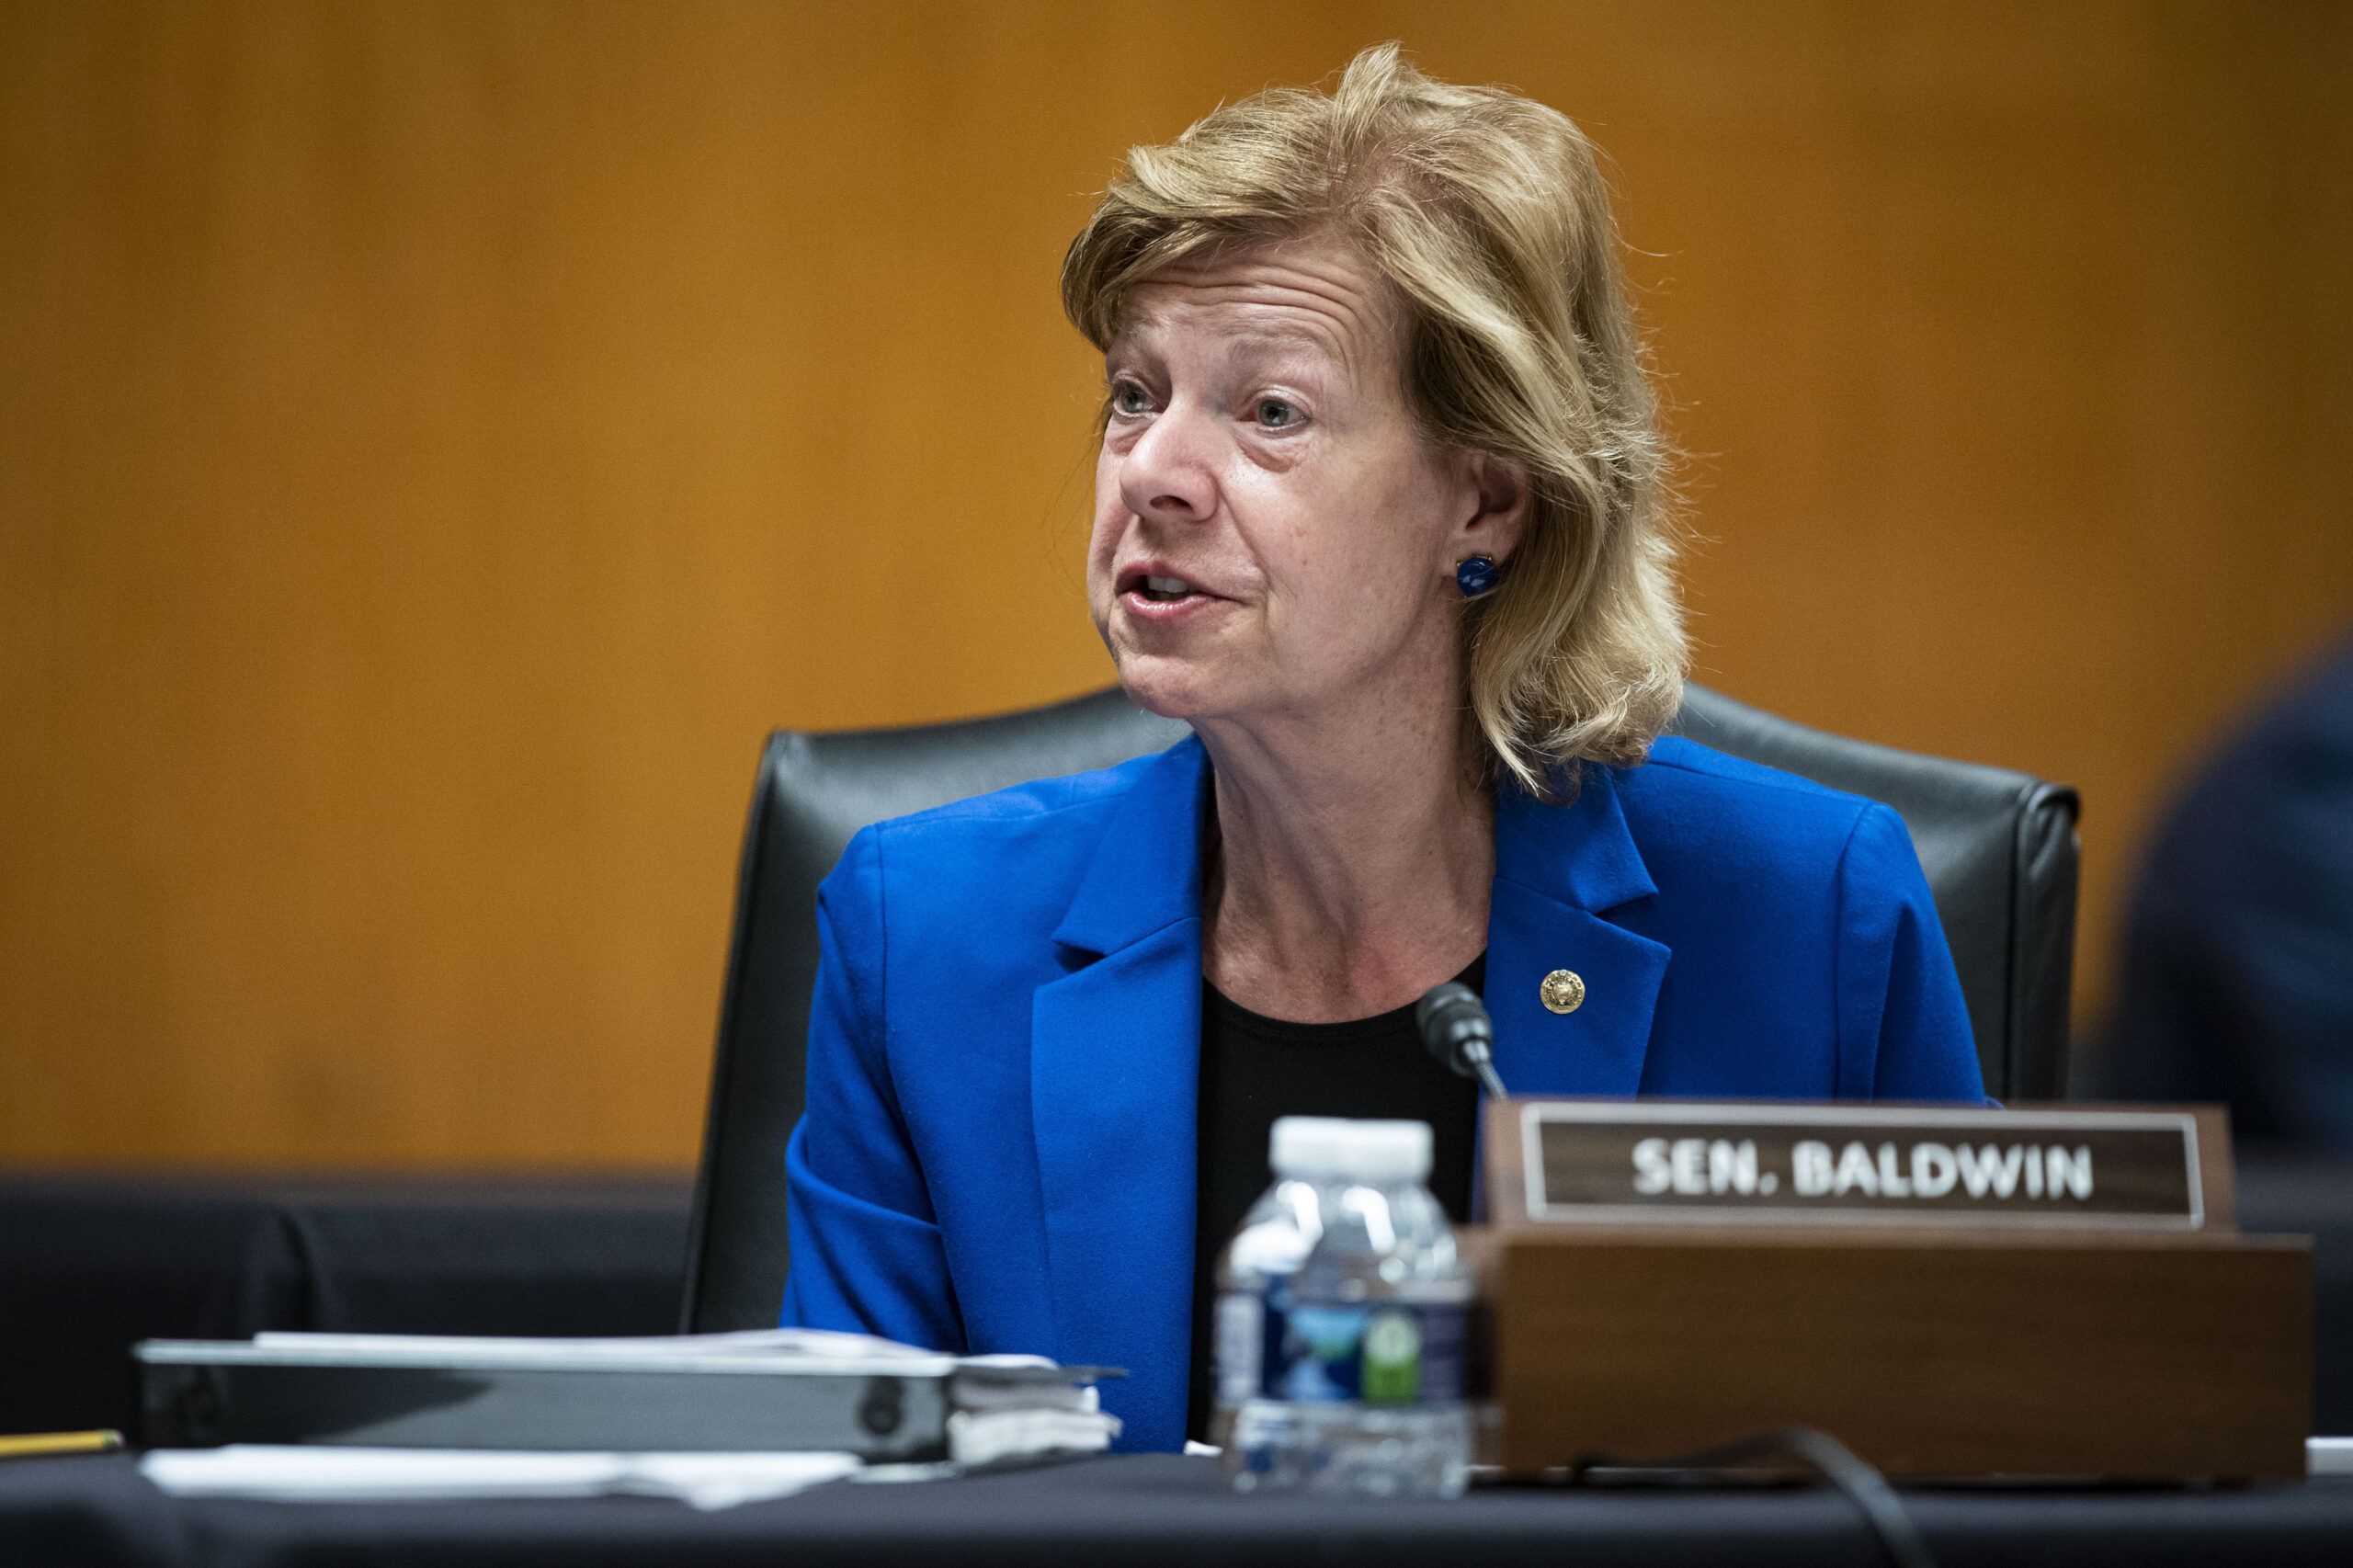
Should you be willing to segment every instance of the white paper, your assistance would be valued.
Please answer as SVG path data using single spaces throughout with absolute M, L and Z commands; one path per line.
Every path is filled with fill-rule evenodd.
M 604 1356 L 627 1356 L 653 1348 L 676 1353 L 727 1355 L 751 1353 L 832 1358 L 930 1356 L 941 1354 L 867 1335 L 801 1328 L 779 1328 L 697 1335 L 609 1337 L 517 1337 L 264 1331 L 254 1335 L 252 1343 L 260 1346 L 328 1353 L 445 1353 L 449 1351 L 509 1352 L 520 1349 L 590 1358 Z
M 1090 1412 L 1099 1411 L 1099 1391 L 1096 1386 L 1052 1383 L 1006 1383 L 973 1377 L 960 1369 L 950 1384 L 953 1401 L 957 1408 L 978 1415 L 1006 1410 L 1057 1410 Z
M 286 1502 L 330 1502 L 573 1497 L 619 1494 L 671 1497 L 705 1510 L 787 1495 L 856 1472 L 861 1461 L 847 1452 L 707 1452 L 626 1453 L 393 1449 L 320 1446 L 233 1445 L 216 1449 L 152 1450 L 140 1460 L 142 1473 L 160 1489 L 175 1496 L 247 1498 Z
M 537 1365 L 568 1368 L 674 1366 L 772 1366 L 781 1363 L 917 1363 L 924 1372 L 945 1372 L 958 1365 L 959 1358 L 864 1335 L 798 1328 L 687 1335 L 597 1338 L 465 1336 L 265 1332 L 252 1337 L 253 1350 L 271 1353 L 273 1358 L 334 1365 L 483 1365 L 506 1368 Z M 221 1346 L 189 1342 L 189 1352 L 219 1359 Z

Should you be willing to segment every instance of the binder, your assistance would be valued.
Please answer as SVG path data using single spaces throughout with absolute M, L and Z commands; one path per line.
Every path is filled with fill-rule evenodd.
M 233 1443 L 555 1450 L 842 1450 L 872 1461 L 926 1462 L 949 1457 L 949 1419 L 959 1412 L 1092 1409 L 1092 1384 L 1120 1369 L 1057 1366 L 1038 1357 L 951 1357 L 855 1335 L 779 1331 L 630 1340 L 502 1339 L 353 1335 L 264 1334 L 248 1342 L 150 1340 L 134 1346 L 142 1383 L 143 1439 L 149 1447 L 205 1447 Z

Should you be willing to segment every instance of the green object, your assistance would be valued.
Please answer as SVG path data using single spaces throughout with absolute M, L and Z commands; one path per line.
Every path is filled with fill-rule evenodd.
M 1416 1316 L 1409 1310 L 1375 1311 L 1367 1322 L 1361 1344 L 1360 1391 L 1365 1403 L 1375 1404 L 1411 1404 L 1418 1398 L 1422 1335 Z

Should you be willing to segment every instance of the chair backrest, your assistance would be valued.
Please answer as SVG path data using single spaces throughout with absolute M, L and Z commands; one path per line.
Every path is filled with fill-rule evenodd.
M 1904 821 L 1932 891 L 1961 983 L 1988 1093 L 2003 1100 L 2059 1098 L 2065 1085 L 2078 857 L 2076 791 L 2025 774 L 1895 750 L 1800 725 L 1700 687 L 1689 685 L 1676 727 L 1685 735 L 1718 750 L 1890 805 Z
M 774 1324 L 789 1261 L 784 1146 L 803 1108 L 806 1032 L 818 953 L 813 892 L 860 826 L 1029 780 L 1112 765 L 1172 744 L 1187 728 L 1137 710 L 1117 688 L 1022 713 L 932 726 L 819 734 L 779 731 L 770 735 L 757 773 L 739 873 L 736 911 L 688 1252 L 682 1329 L 704 1333 Z M 1703 744 L 1888 803 L 1904 818 L 1925 866 L 1961 974 L 1989 1091 L 2003 1097 L 2055 1097 L 2063 1076 L 2076 863 L 2074 791 L 2013 773 L 1894 751 L 1806 729 L 1697 687 L 1688 687 L 1679 727 Z

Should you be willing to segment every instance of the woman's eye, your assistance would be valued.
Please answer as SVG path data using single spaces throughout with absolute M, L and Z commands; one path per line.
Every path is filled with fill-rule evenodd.
M 1149 404 L 1149 397 L 1142 387 L 1132 382 L 1121 382 L 1114 386 L 1111 394 L 1111 402 L 1116 412 L 1125 415 L 1132 415 L 1145 412 Z
M 1255 409 L 1256 418 L 1262 427 L 1271 429 L 1287 428 L 1298 423 L 1302 415 L 1296 406 L 1283 400 L 1272 398 L 1259 399 Z

